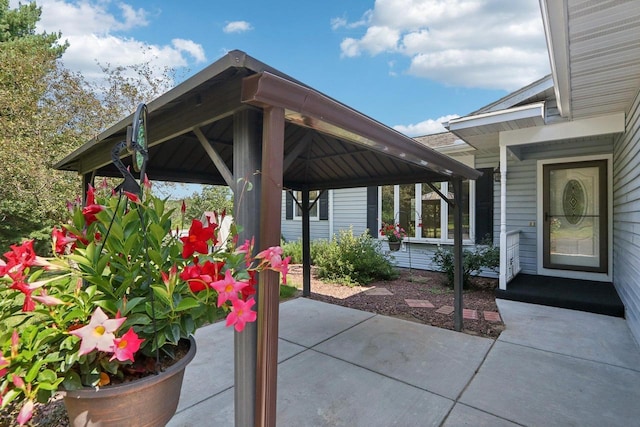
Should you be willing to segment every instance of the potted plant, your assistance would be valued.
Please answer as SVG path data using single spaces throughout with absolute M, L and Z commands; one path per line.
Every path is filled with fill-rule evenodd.
M 407 235 L 404 229 L 400 224 L 395 224 L 387 223 L 383 221 L 381 229 L 379 231 L 381 235 L 387 238 L 390 250 L 393 251 L 399 251 L 402 241 Z
M 60 390 L 72 396 L 79 390 L 103 391 L 112 395 L 125 394 L 116 387 L 129 387 L 140 378 L 154 382 L 180 357 L 190 360 L 195 350 L 194 341 L 189 339 L 198 327 L 226 316 L 226 324 L 242 332 L 246 323 L 256 321 L 253 295 L 256 290 L 258 272 L 269 269 L 280 272 L 285 282 L 289 259 L 282 259 L 280 247 L 274 247 L 253 256 L 253 241 L 237 244 L 237 227 L 232 225 L 229 243 L 217 247 L 217 224 L 194 220 L 182 238 L 171 223 L 171 212 L 166 209 L 165 201 L 147 193 L 143 199 L 132 193 L 113 194 L 104 185 L 97 189 L 89 188 L 85 207 L 78 202 L 70 206 L 70 220 L 52 232 L 52 258 L 36 256 L 31 240 L 14 245 L 0 260 L 0 402 L 3 408 L 12 402 L 19 408 L 16 423 L 23 426 L 31 418 L 36 401 L 45 402 Z M 131 401 L 137 395 L 149 398 L 149 391 L 129 394 L 125 406 L 144 417 L 143 410 L 150 406 L 167 406 L 174 415 L 179 389 L 174 403 L 162 403 L 170 397 L 160 394 L 160 405 L 137 405 Z M 109 418 L 108 414 L 93 415 L 81 414 L 78 423 L 84 425 L 93 416 Z M 103 409 L 117 405 L 110 401 L 99 406 Z M 176 382 L 181 385 L 183 368 Z M 131 419 L 126 425 L 136 425 Z

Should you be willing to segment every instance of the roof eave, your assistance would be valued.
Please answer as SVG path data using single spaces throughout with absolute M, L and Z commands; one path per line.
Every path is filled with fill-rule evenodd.
M 255 73 L 261 72 L 266 70 L 280 76 L 304 86 L 302 83 L 257 60 L 244 52 L 239 50 L 233 50 L 228 53 L 188 79 L 148 103 L 147 108 L 149 114 L 178 100 L 186 94 L 192 91 L 231 68 L 246 69 Z M 90 150 L 98 143 L 126 130 L 127 126 L 131 124 L 134 114 L 132 113 L 109 127 L 55 164 L 53 169 L 70 170 L 83 154 Z
M 452 119 L 444 126 L 455 134 L 459 130 L 484 127 L 510 121 L 516 122 L 520 120 L 533 119 L 540 119 L 544 122 L 544 101 L 531 104 L 493 112 L 468 116 Z
M 418 143 L 414 140 L 324 95 L 312 89 L 267 72 L 245 77 L 242 88 L 242 102 L 262 107 L 273 106 L 284 108 L 287 119 L 302 126 L 310 127 L 395 158 L 402 161 L 414 164 L 451 178 L 477 179 L 482 173 Z

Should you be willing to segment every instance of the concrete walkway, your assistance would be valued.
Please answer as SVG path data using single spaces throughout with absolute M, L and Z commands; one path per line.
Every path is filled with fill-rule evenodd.
M 623 319 L 543 306 L 501 300 L 497 303 L 507 328 L 496 341 L 301 298 L 281 303 L 278 384 L 278 426 L 568 426 L 636 426 L 640 416 L 640 353 Z M 198 353 L 186 371 L 178 412 L 167 426 L 233 426 L 233 332 L 219 323 L 199 330 L 197 334 Z

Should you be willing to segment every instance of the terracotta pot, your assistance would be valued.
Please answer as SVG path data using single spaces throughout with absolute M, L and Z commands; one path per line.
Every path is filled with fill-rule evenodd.
M 388 243 L 389 245 L 389 249 L 392 251 L 399 251 L 399 250 L 401 246 L 401 242 L 400 241 L 396 241 L 392 242 L 390 241 Z
M 178 403 L 185 368 L 195 355 L 196 351 L 195 341 L 191 336 L 190 340 L 190 348 L 187 354 L 164 372 L 127 383 L 103 387 L 98 389 L 88 388 L 64 392 L 64 402 L 68 413 L 70 424 L 75 427 L 140 427 L 147 426 L 152 427 L 165 426 L 175 413 Z

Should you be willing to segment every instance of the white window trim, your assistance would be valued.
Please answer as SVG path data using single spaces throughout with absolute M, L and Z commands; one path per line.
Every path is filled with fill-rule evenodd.
M 475 244 L 475 204 L 476 182 L 470 179 L 469 184 L 469 239 L 463 239 L 463 244 Z M 437 238 L 426 238 L 418 237 L 414 236 L 410 236 L 407 240 L 413 243 L 438 244 L 453 245 L 453 238 L 450 239 L 444 236 Z M 448 230 L 449 204 L 441 199 L 441 230 Z M 382 187 L 378 186 L 378 229 L 382 228 Z M 400 203 L 399 198 L 399 185 L 394 185 L 394 212 L 399 212 Z M 416 204 L 416 210 L 414 213 L 414 220 L 416 224 L 420 223 L 422 216 L 422 208 L 421 204 Z M 417 201 L 422 190 L 422 183 L 414 183 L 415 191 L 414 197 Z M 449 183 L 445 181 L 441 185 L 441 191 L 444 195 L 448 193 L 448 187 Z M 418 232 L 420 227 L 416 226 L 415 230 L 417 235 L 422 234 Z M 378 239 L 385 240 L 385 238 L 380 236 L 378 232 Z
M 293 203 L 293 221 L 302 221 L 302 216 L 297 215 L 298 206 L 295 199 L 301 202 L 302 198 L 301 191 L 293 191 L 294 198 Z M 316 210 L 316 216 L 310 216 L 310 221 L 320 221 L 319 216 L 320 212 L 319 205 L 319 200 L 315 204 Z M 316 199 L 310 195 L 310 204 Z

